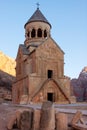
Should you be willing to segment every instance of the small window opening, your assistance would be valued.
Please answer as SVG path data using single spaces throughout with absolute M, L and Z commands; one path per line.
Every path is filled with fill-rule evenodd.
M 31 36 L 33 39 L 35 36 L 35 29 L 32 29 Z
M 53 93 L 47 93 L 47 99 L 48 101 L 52 101 L 53 103 Z
M 48 78 L 52 78 L 53 74 L 53 71 L 52 70 L 48 70 Z
M 29 33 L 28 31 L 27 36 L 30 37 L 30 32 Z
M 38 37 L 42 37 L 42 30 L 40 29 L 38 29 L 38 35 L 37 33 Z
M 44 35 L 45 39 L 47 36 L 47 32 L 48 31 L 44 30 Z

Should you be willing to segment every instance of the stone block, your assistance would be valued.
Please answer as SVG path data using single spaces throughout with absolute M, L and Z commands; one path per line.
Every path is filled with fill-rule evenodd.
M 71 124 L 75 124 L 78 123 L 78 122 L 80 119 L 82 115 L 82 112 L 81 111 L 77 111 L 73 118 L 71 122 Z
M 73 124 L 72 127 L 76 130 L 87 130 L 87 125 L 79 124 Z
M 8 122 L 7 127 L 8 130 L 12 130 L 13 126 L 16 122 L 16 114 L 15 114 L 11 116 Z
M 55 130 L 55 112 L 54 107 L 52 102 L 46 101 L 48 102 L 44 102 L 42 106 L 41 113 L 41 117 L 40 126 L 40 130 Z
M 21 115 L 23 111 L 21 108 L 20 110 L 18 110 L 16 111 L 16 115 L 17 127 L 20 128 L 20 125 Z
M 68 130 L 68 119 L 66 114 L 64 113 L 56 113 L 56 130 Z
M 28 130 L 31 130 L 32 126 L 33 115 L 33 111 L 32 110 L 26 111 L 27 110 L 23 111 L 23 113 L 21 114 L 20 125 L 20 129 L 22 130 L 26 130 L 24 129 Z
M 41 110 L 34 109 L 36 110 L 34 110 L 33 119 L 32 130 L 39 130 L 40 126 L 40 120 L 41 114 Z

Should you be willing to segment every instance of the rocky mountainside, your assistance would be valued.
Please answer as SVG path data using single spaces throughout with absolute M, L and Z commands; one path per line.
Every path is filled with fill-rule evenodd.
M 15 77 L 7 73 L 0 70 L 0 87 L 7 88 L 5 89 L 11 90 L 12 84 L 15 79 Z
M 73 90 L 73 93 L 76 97 L 78 102 L 79 101 L 87 101 L 87 67 L 84 67 L 84 68 L 79 75 L 78 79 L 72 79 L 71 82 L 71 90 Z
M 7 56 L 2 52 L 0 50 L 0 70 L 1 70 L 11 75 L 15 76 L 15 68 L 16 64 L 15 60 Z
M 12 82 L 13 83 L 15 79 L 15 68 L 16 64 L 15 60 L 7 56 L 2 52 L 0 50 L 0 100 L 4 98 L 9 94 L 11 95 Z

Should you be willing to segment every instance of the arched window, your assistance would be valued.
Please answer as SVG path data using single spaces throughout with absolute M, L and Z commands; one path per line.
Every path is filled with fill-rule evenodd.
M 29 33 L 28 31 L 27 36 L 30 37 L 30 32 Z
M 45 39 L 47 36 L 47 32 L 48 31 L 44 30 L 44 35 Z
M 39 27 L 37 34 L 38 37 L 42 37 L 42 31 Z
M 32 29 L 31 33 L 31 37 L 34 38 L 35 36 L 35 29 Z

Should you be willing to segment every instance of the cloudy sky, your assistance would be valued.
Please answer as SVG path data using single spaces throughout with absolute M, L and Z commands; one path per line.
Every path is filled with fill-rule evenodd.
M 24 25 L 31 16 L 35 11 L 37 7 L 36 4 L 38 2 L 40 3 L 40 7 L 39 7 L 41 11 L 47 19 L 51 24 L 52 25 L 51 34 L 52 37 L 58 44 L 65 53 L 65 65 L 64 69 L 65 75 L 66 75 L 72 78 L 77 78 L 79 75 L 84 66 L 87 66 L 87 0 L 37 0 L 0 0 L 0 51 L 13 58 L 16 58 L 17 52 L 20 43 L 22 45 L 25 39 L 25 34 Z

